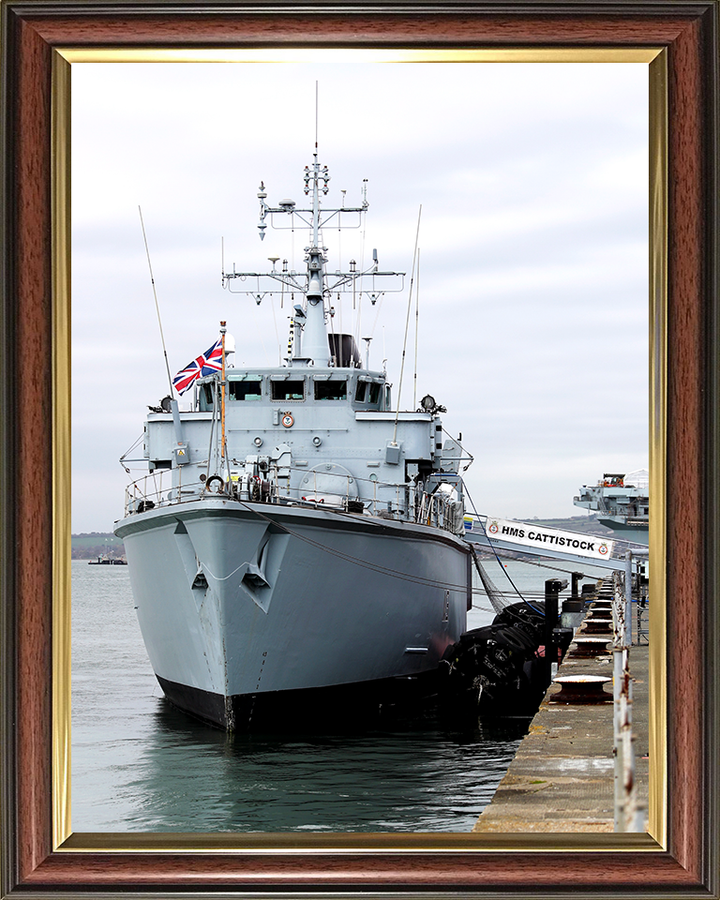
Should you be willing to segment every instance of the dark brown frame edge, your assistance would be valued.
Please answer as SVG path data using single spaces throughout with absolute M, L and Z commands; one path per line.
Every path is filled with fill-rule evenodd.
M 282 3 L 116 2 L 5 1 L 2 7 L 2 238 L 2 434 L 1 508 L 3 714 L 0 722 L 3 847 L 1 896 L 171 896 L 298 894 L 562 895 L 567 893 L 608 896 L 718 897 L 717 667 L 719 582 L 717 569 L 718 373 L 717 221 L 718 0 L 617 0 L 613 2 L 420 3 Z M 561 852 L 330 853 L 190 854 L 51 852 L 51 486 L 47 472 L 52 437 L 45 362 L 51 358 L 50 87 L 53 46 L 167 45 L 266 46 L 643 46 L 667 48 L 669 90 L 668 423 L 667 498 L 668 569 L 669 851 Z

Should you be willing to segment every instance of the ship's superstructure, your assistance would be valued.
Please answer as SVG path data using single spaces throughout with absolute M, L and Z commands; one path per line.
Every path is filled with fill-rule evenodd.
M 173 704 L 226 729 L 244 728 L 277 701 L 329 697 L 348 689 L 382 699 L 390 686 L 432 680 L 444 651 L 463 633 L 471 596 L 470 551 L 465 543 L 459 443 L 444 434 L 438 404 L 427 395 L 416 410 L 402 411 L 394 403 L 387 372 L 364 363 L 352 335 L 334 331 L 333 298 L 344 291 L 376 301 L 387 286 L 403 289 L 403 274 L 379 271 L 376 252 L 365 272 L 352 260 L 346 270 L 328 274 L 321 230 L 332 220 L 334 229 L 359 222 L 368 206 L 364 190 L 361 206 L 325 209 L 320 201 L 328 189 L 329 174 L 316 155 L 303 176 L 309 203 L 304 210 L 288 199 L 271 208 L 264 185 L 260 186 L 260 237 L 268 226 L 309 230 L 304 273 L 294 271 L 274 256 L 270 272 L 223 272 L 226 287 L 252 296 L 257 303 L 273 291 L 283 294 L 293 310 L 287 360 L 276 367 L 233 366 L 224 321 L 218 345 L 198 360 L 197 378 L 191 374 L 192 408 L 181 412 L 176 399 L 168 397 L 146 417 L 142 449 L 150 471 L 127 490 L 125 514 L 114 530 L 124 541 L 141 630 L 157 679 Z

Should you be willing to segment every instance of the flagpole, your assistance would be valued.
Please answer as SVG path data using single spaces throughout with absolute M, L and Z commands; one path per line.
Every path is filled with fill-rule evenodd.
M 226 320 L 221 320 L 220 326 L 222 357 L 221 362 L 221 454 L 227 469 L 227 452 L 226 441 L 225 418 L 225 346 L 226 324 Z

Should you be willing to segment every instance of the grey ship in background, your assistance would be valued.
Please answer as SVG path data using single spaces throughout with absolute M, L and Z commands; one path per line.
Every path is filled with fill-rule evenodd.
M 573 497 L 573 505 L 597 512 L 599 523 L 618 532 L 621 538 L 643 544 L 649 544 L 649 472 L 643 469 L 628 474 L 606 473 L 595 485 L 582 487 L 578 496 Z
M 167 396 L 144 425 L 144 455 L 150 472 L 127 488 L 124 517 L 115 524 L 115 533 L 124 542 L 141 631 L 153 669 L 166 696 L 175 706 L 226 730 L 242 730 L 273 719 L 281 709 L 322 711 L 339 702 L 358 710 L 433 688 L 443 652 L 463 634 L 471 601 L 471 550 L 465 540 L 459 442 L 444 436 L 439 407 L 429 395 L 411 412 L 394 408 L 386 372 L 370 368 L 368 351 L 364 364 L 352 335 L 335 333 L 332 300 L 341 291 L 376 302 L 389 278 L 403 290 L 403 273 L 379 272 L 376 252 L 365 272 L 352 260 L 346 271 L 327 272 L 322 230 L 332 219 L 332 228 L 359 227 L 368 206 L 364 190 L 360 207 L 327 209 L 320 204 L 330 178 L 316 153 L 304 176 L 307 209 L 287 199 L 269 207 L 264 184 L 260 188 L 260 237 L 270 226 L 310 230 L 302 274 L 272 256 L 269 273 L 223 273 L 224 286 L 252 296 L 258 304 L 272 290 L 290 300 L 294 308 L 286 364 L 263 368 L 231 366 L 231 340 L 222 322 L 216 353 L 199 358 L 200 373 L 192 385 L 192 409 L 180 412 L 177 400 Z

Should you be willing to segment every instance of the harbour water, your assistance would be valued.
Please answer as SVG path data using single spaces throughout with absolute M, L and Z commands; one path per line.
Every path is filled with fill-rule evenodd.
M 85 560 L 72 561 L 72 829 L 81 832 L 469 832 L 506 771 L 528 723 L 526 719 L 484 720 L 456 731 L 429 719 L 394 729 L 337 733 L 330 722 L 321 734 L 228 735 L 204 726 L 172 708 L 164 699 L 146 656 L 135 615 L 127 566 L 89 566 Z M 560 572 L 509 560 L 505 567 L 517 587 L 529 599 L 541 596 L 545 578 L 564 576 Z M 483 591 L 478 591 L 467 628 L 489 624 L 495 616 Z M 489 561 L 488 573 L 501 591 L 513 590 L 496 561 Z

